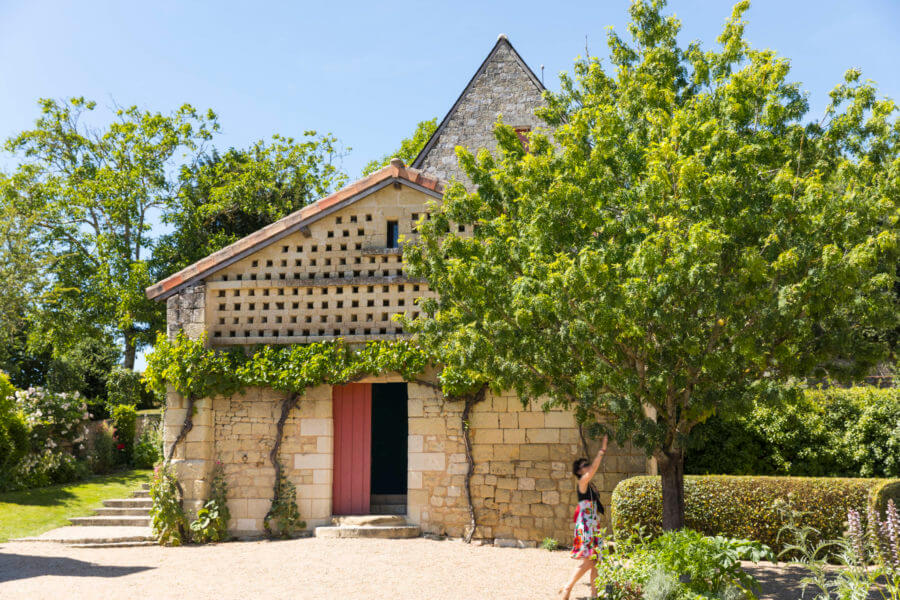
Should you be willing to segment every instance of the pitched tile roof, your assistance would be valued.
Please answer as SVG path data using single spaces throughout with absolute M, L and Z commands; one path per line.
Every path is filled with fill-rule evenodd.
M 443 184 L 439 179 L 430 176 L 417 169 L 406 167 L 400 159 L 394 158 L 389 165 L 273 223 L 202 259 L 146 289 L 147 298 L 162 300 L 177 292 L 182 288 L 203 278 L 290 234 L 300 230 L 313 222 L 392 183 L 404 184 L 439 198 L 443 196 Z

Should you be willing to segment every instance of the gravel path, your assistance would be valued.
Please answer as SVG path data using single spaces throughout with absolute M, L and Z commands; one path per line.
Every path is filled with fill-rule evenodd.
M 348 539 L 307 539 L 285 541 L 237 542 L 217 545 L 169 548 L 155 546 L 109 549 L 81 549 L 43 542 L 0 544 L 0 599 L 47 599 L 198 598 L 245 598 L 454 599 L 526 600 L 554 598 L 555 590 L 564 582 L 574 565 L 567 552 L 549 552 L 537 549 L 513 549 L 464 545 L 461 541 Z M 795 600 L 800 594 L 787 592 L 793 582 L 779 568 L 764 573 L 783 593 L 776 595 L 767 592 L 763 597 Z M 576 588 L 573 598 L 588 598 L 589 590 L 586 581 Z

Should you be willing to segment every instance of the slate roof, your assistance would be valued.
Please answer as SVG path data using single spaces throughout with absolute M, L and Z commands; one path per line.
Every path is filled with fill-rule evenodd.
M 397 183 L 417 189 L 437 198 L 441 198 L 443 194 L 443 183 L 435 177 L 428 176 L 418 169 L 404 166 L 402 160 L 394 158 L 389 165 L 269 225 L 206 257 L 153 285 L 146 289 L 147 298 L 162 300 L 174 294 L 184 287 L 205 278 L 223 268 L 286 236 L 298 231 L 319 219 L 356 201 L 361 199 L 390 184 Z

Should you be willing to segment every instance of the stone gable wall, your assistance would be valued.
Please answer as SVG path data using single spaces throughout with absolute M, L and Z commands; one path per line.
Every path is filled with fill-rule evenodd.
M 474 153 L 483 147 L 491 151 L 496 150 L 496 141 L 493 135 L 493 125 L 501 114 L 506 125 L 535 129 L 544 125 L 534 114 L 535 109 L 544 104 L 541 93 L 514 55 L 509 44 L 501 44 L 497 51 L 460 101 L 436 142 L 425 157 L 420 166 L 426 173 L 449 181 L 454 178 L 467 183 L 467 178 L 459 167 L 455 153 L 455 146 L 464 146 Z

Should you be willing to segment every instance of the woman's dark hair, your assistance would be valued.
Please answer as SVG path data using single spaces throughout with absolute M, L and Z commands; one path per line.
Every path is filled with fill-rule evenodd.
M 600 514 L 605 514 L 605 509 L 599 498 L 599 492 L 591 481 L 588 485 L 589 491 L 592 492 L 593 498 Z M 590 464 L 590 461 L 586 458 L 582 457 L 573 461 L 572 470 L 573 475 L 577 478 L 580 477 L 578 472 L 582 468 Z
M 578 471 L 589 464 L 589 462 L 587 458 L 582 457 L 575 460 L 572 467 L 572 472 L 575 477 L 579 477 Z

